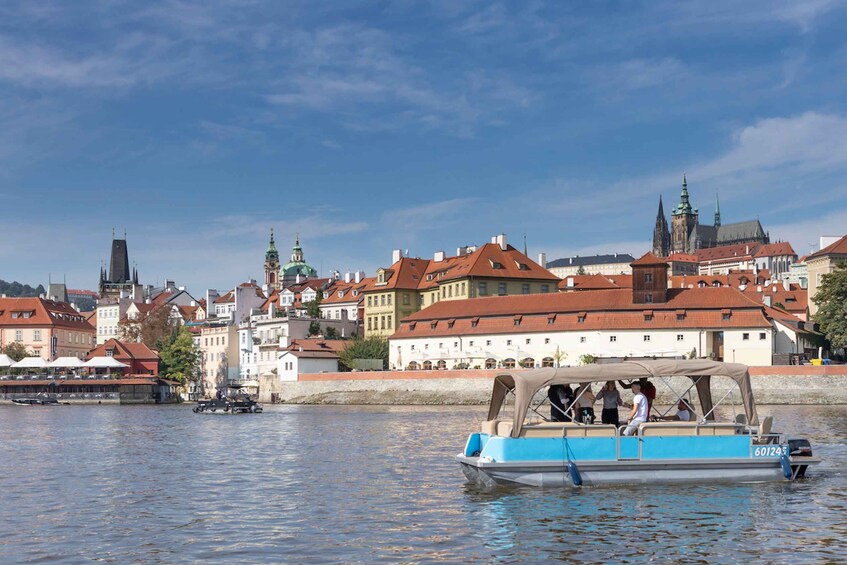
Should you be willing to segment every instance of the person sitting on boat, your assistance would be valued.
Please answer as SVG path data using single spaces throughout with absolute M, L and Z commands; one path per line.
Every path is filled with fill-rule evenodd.
M 601 414 L 601 419 L 603 424 L 609 424 L 619 427 L 619 418 L 618 407 L 624 406 L 622 399 L 614 381 L 607 381 L 606 383 L 596 395 L 596 400 L 603 400 L 603 408 Z
M 222 389 L 218 389 L 216 393 L 216 396 L 217 400 L 222 400 L 223 398 L 223 393 Z
M 568 408 L 573 400 L 574 395 L 573 391 L 569 385 L 551 385 L 548 389 L 548 396 L 551 406 L 551 420 L 555 422 L 568 422 L 573 421 L 569 413 Z
M 680 399 L 677 406 L 677 411 L 675 415 L 659 416 L 655 416 L 655 420 L 672 421 L 683 421 L 687 422 L 692 420 L 692 411 L 689 405 L 684 399 Z
M 641 392 L 647 399 L 648 403 L 648 418 L 652 408 L 653 403 L 656 397 L 657 392 L 655 386 L 645 377 L 641 377 L 638 382 L 640 386 Z M 625 383 L 621 382 L 622 387 L 630 389 L 635 383 Z
M 587 383 L 580 385 L 576 392 L 576 402 L 575 407 L 579 422 L 587 424 L 593 424 L 595 420 L 595 415 L 593 405 L 596 399 L 591 389 L 591 384 Z
M 638 430 L 638 426 L 648 420 L 649 407 L 647 398 L 641 391 L 641 386 L 639 382 L 633 382 L 630 387 L 634 395 L 633 399 L 632 408 L 628 418 L 628 426 L 624 431 L 624 435 L 632 435 Z

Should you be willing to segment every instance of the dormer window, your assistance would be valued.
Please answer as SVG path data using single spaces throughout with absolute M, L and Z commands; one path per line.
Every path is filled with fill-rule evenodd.
M 648 321 L 648 322 L 653 320 L 653 314 L 654 314 L 652 310 L 645 310 L 643 313 L 644 321 Z
M 474 328 L 478 326 L 479 318 L 477 317 L 471 319 L 471 327 Z
M 577 316 L 578 320 L 578 323 L 584 323 L 586 316 L 587 313 L 585 312 L 579 312 Z
M 489 262 L 492 268 L 495 269 L 503 269 L 503 267 L 502 263 L 496 261 L 490 260 L 489 261 Z
M 430 325 L 431 325 L 431 329 L 436 329 L 438 324 L 438 321 L 432 321 Z
M 114 357 L 114 349 L 107 349 L 106 352 L 106 356 L 109 357 Z
M 529 270 L 528 264 L 515 261 L 516 265 L 520 271 L 525 271 Z
M 721 312 L 723 321 L 727 321 L 731 319 L 731 317 L 732 313 L 730 309 L 723 309 Z
M 513 321 L 515 326 L 520 326 L 522 321 L 522 316 L 518 315 L 516 316 L 515 316 Z
M 385 283 L 385 271 L 383 270 L 378 270 L 377 275 L 378 283 Z

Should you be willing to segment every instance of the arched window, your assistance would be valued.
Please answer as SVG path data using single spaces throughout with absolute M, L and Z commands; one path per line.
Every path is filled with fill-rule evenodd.
M 542 367 L 554 367 L 554 359 L 551 357 L 546 357 L 542 359 Z
M 441 370 L 445 370 L 447 367 L 446 361 L 444 360 L 439 360 L 437 363 L 437 369 Z
M 407 369 L 408 370 L 420 370 L 420 366 L 417 361 L 413 361 L 408 364 Z
M 485 369 L 495 369 L 497 365 L 497 364 L 496 360 L 492 358 L 488 358 L 485 362 Z
M 431 361 L 424 361 L 423 364 L 423 370 L 432 370 L 433 366 Z
M 511 369 L 515 368 L 516 364 L 514 359 L 512 358 L 506 358 L 508 359 L 503 360 L 502 365 L 504 368 Z
M 535 360 L 532 357 L 528 357 L 523 359 L 520 361 L 520 366 L 523 368 L 534 368 L 535 364 Z

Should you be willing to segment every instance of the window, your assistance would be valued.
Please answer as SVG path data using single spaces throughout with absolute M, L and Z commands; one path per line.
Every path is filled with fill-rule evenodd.
M 609 337 L 609 341 L 612 342 L 616 342 L 616 337 L 617 336 L 613 335 Z
M 678 313 L 676 315 L 676 320 L 679 321 L 684 321 L 686 315 Z
M 410 305 L 410 297 L 408 294 L 404 294 L 403 297 L 403 305 Z
M 474 345 L 474 341 L 469 341 L 468 343 L 469 347 L 473 347 Z
M 41 341 L 41 330 L 37 330 L 39 329 L 33 331 L 33 340 L 36 341 Z
M 23 340 L 22 334 L 22 330 L 15 330 L 15 341 L 17 341 L 19 342 Z
M 498 294 L 501 295 L 506 295 L 507 293 L 507 285 L 505 282 L 502 282 L 498 283 Z
M 415 346 L 416 345 L 412 344 L 410 349 L 413 351 L 415 350 Z
M 541 292 L 544 293 L 549 293 L 549 285 L 547 284 L 542 284 L 541 287 Z
M 380 328 L 381 330 L 385 330 L 386 328 L 386 318 L 383 314 L 383 316 L 380 316 Z
M 651 341 L 651 336 L 649 335 L 643 335 L 643 340 L 644 342 L 648 342 Z
M 550 338 L 545 338 L 544 342 L 545 344 L 549 344 L 550 342 Z
M 389 306 L 392 305 L 392 295 L 390 294 L 388 295 L 387 296 L 387 303 Z
M 759 335 L 759 339 L 762 340 L 766 340 L 766 333 L 764 332 L 760 332 Z
M 387 325 L 388 329 L 392 329 L 392 315 L 388 315 L 387 318 Z
M 106 356 L 109 357 L 114 357 L 114 349 L 107 349 L 106 352 Z
M 491 346 L 491 340 L 486 340 L 486 346 Z
M 429 346 L 429 344 L 425 344 L 424 347 L 425 350 L 428 350 Z
M 369 331 L 372 330 L 372 318 L 370 317 L 368 317 L 367 322 L 367 328 Z
M 452 298 L 453 294 L 453 290 L 452 286 L 448 286 L 448 297 Z
M 647 313 L 645 314 L 644 315 L 644 321 L 652 321 L 653 317 L 653 314 L 651 313 Z
M 742 334 L 742 340 L 746 340 L 745 341 L 750 339 L 750 334 L 745 332 L 745 333 Z
M 722 316 L 722 320 L 726 321 L 731 319 L 731 314 L 729 313 L 723 313 Z
M 531 343 L 531 339 L 529 338 L 528 337 L 525 341 L 526 345 L 530 345 Z
M 653 281 L 653 277 L 652 273 L 645 273 L 644 276 L 644 282 L 647 283 L 652 283 Z
M 491 265 L 493 269 L 503 269 L 503 267 L 502 263 L 495 261 L 490 261 Z
M 648 303 L 652 303 L 654 302 L 652 293 L 645 293 L 645 302 Z
M 439 349 L 443 349 L 444 348 L 444 344 L 443 342 L 439 342 Z
M 487 294 L 487 282 L 479 282 L 478 288 L 479 290 L 479 295 L 482 296 L 486 296 Z
M 454 348 L 458 348 L 459 344 L 459 342 L 458 341 L 454 341 Z
M 581 336 L 580 339 L 580 343 L 584 343 L 586 342 L 586 338 L 585 336 Z
M 682 334 L 678 334 L 676 335 L 676 339 L 679 343 L 679 341 L 684 341 L 684 335 Z
M 465 293 L 465 288 L 466 290 L 465 284 L 467 283 L 463 282 L 462 282 L 460 287 L 461 289 L 461 294 L 464 295 Z
M 530 292 L 530 285 L 527 283 L 523 283 L 522 286 L 522 294 L 529 294 Z
M 513 340 L 509 339 L 506 342 L 507 347 L 512 345 L 512 341 Z
M 386 302 L 386 296 L 384 295 L 380 295 L 380 304 L 381 306 L 385 306 Z

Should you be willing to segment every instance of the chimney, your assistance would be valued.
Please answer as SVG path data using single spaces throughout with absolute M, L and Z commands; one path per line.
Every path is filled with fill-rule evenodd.
M 355 274 L 355 278 L 354 280 L 356 284 L 360 283 L 364 277 L 365 273 L 362 271 L 357 271 Z
M 546 268 L 546 253 L 543 253 L 543 252 L 538 254 L 538 263 L 542 268 Z
M 185 291 L 186 289 L 186 287 L 184 286 L 179 286 L 178 289 L 180 291 Z
M 175 284 L 174 281 L 168 280 L 166 280 L 165 286 L 165 290 L 172 290 Z
M 445 258 L 445 252 L 443 251 L 436 251 L 433 258 L 434 262 L 443 262 Z
M 491 239 L 490 243 L 495 244 L 499 241 L 497 241 L 497 236 L 492 236 Z
M 392 251 L 392 264 L 396 263 L 397 262 L 403 257 L 403 253 L 401 249 L 396 249 Z
M 346 271 L 344 277 L 344 282 L 348 284 L 351 282 L 351 273 L 348 271 Z
M 190 300 L 190 306 L 192 307 L 196 307 L 197 305 L 196 301 L 192 300 L 191 302 Z
M 496 235 L 495 242 L 496 243 L 500 246 L 501 250 L 505 251 L 507 248 L 507 239 L 505 234 L 501 234 L 497 236 Z
M 465 248 L 466 250 L 466 254 L 471 254 L 477 251 L 477 249 L 476 245 L 470 245 Z
M 466 254 L 467 247 L 458 247 L 456 251 L 456 256 L 459 257 L 460 257 Z
M 784 279 L 783 280 L 783 287 L 785 291 L 790 291 L 790 283 L 788 279 L 786 278 Z

